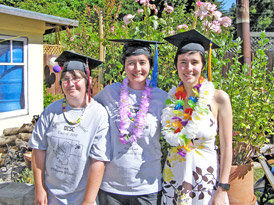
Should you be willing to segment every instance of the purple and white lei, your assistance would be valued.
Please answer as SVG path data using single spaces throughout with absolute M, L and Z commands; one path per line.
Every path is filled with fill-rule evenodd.
M 129 142 L 131 143 L 137 141 L 137 139 L 141 138 L 143 134 L 146 121 L 145 119 L 149 108 L 151 96 L 151 92 L 152 88 L 147 85 L 149 85 L 149 81 L 147 78 L 145 88 L 143 91 L 140 103 L 139 111 L 137 113 L 135 121 L 132 117 L 130 112 L 129 91 L 129 85 L 128 87 L 129 82 L 128 78 L 125 78 L 121 86 L 120 99 L 119 113 L 120 115 L 120 126 L 119 124 L 120 135 L 119 135 L 121 142 L 125 144 Z M 131 133 L 130 130 L 129 132 L 130 122 L 133 119 L 134 123 L 134 127 Z

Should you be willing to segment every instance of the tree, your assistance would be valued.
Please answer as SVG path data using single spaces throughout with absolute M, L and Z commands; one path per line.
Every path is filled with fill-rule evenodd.
M 273 12 L 274 8 L 274 5 L 272 0 L 249 0 L 250 8 L 250 30 L 253 31 L 270 31 L 268 32 L 274 31 L 274 25 L 273 20 L 274 16 Z
M 274 8 L 273 1 L 271 0 L 249 0 L 250 16 L 250 31 L 255 32 L 265 31 L 272 32 L 274 31 L 274 21 L 273 23 L 274 16 L 273 12 Z M 232 5 L 234 6 L 229 10 L 230 15 L 234 17 L 233 19 L 235 20 L 236 18 L 236 5 Z M 234 21 L 233 25 L 236 29 L 236 22 Z

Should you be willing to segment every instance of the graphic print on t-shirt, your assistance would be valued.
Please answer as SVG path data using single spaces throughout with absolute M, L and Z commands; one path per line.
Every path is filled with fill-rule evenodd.
M 64 178 L 67 183 L 73 183 L 75 179 L 77 170 L 80 166 L 83 148 L 83 145 L 80 144 L 78 140 L 67 139 L 63 138 L 59 138 L 55 137 L 50 139 L 50 143 L 52 144 L 54 148 L 53 152 L 54 154 L 53 159 L 56 159 L 51 162 L 51 166 L 50 170 L 55 173 L 55 174 L 59 179 L 64 180 Z

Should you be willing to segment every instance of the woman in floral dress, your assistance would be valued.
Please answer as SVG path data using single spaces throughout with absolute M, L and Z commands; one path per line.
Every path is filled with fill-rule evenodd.
M 174 62 L 178 72 L 181 82 L 178 87 L 173 87 L 169 92 L 166 107 L 163 111 L 162 118 L 162 134 L 171 147 L 168 154 L 163 173 L 164 178 L 162 204 L 193 204 L 197 205 L 212 204 L 228 204 L 227 190 L 230 188 L 228 184 L 232 158 L 232 111 L 229 97 L 224 91 L 215 89 L 212 83 L 200 75 L 205 64 L 205 51 L 209 49 L 211 54 L 211 48 L 219 48 L 216 44 L 209 42 L 211 41 L 195 30 L 191 30 L 186 32 L 167 37 L 166 40 L 178 47 Z M 220 164 L 218 161 L 218 156 L 215 145 L 217 131 L 219 131 L 220 147 Z M 209 79 L 211 74 L 209 71 Z

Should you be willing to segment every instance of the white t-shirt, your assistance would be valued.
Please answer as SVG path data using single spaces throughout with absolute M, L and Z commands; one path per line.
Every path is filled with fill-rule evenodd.
M 146 124 L 143 135 L 137 142 L 124 144 L 119 140 L 119 124 L 120 120 L 119 113 L 119 109 L 120 89 L 121 83 L 114 83 L 109 86 L 107 86 L 93 98 L 104 105 L 109 115 L 111 140 L 112 160 L 106 164 L 105 172 L 101 186 L 101 189 L 108 192 L 125 195 L 143 195 L 157 192 L 161 190 L 161 181 L 162 177 L 161 170 L 161 146 L 159 141 L 160 137 L 161 125 L 160 127 L 161 111 L 165 105 L 165 100 L 168 94 L 159 88 L 153 88 L 151 92 L 152 97 L 151 97 L 149 109 L 146 118 Z M 140 105 L 140 102 L 143 90 L 139 90 L 129 89 L 129 99 L 132 106 L 130 109 L 132 116 L 135 117 Z M 131 131 L 134 123 L 135 122 L 131 122 L 130 129 Z
M 28 144 L 32 148 L 46 151 L 45 170 L 45 183 L 47 190 L 49 204 L 78 204 L 82 202 L 84 197 L 87 180 L 90 158 L 102 161 L 109 161 L 110 157 L 110 144 L 108 132 L 109 125 L 108 122 L 108 115 L 104 107 L 95 101 L 91 101 L 86 108 L 73 108 L 66 104 L 65 117 L 64 115 L 62 107 L 63 100 L 58 100 L 47 107 L 41 115 L 36 125 L 31 138 Z M 69 124 L 67 120 L 71 121 L 75 121 L 82 115 L 81 120 L 78 124 L 74 125 Z

